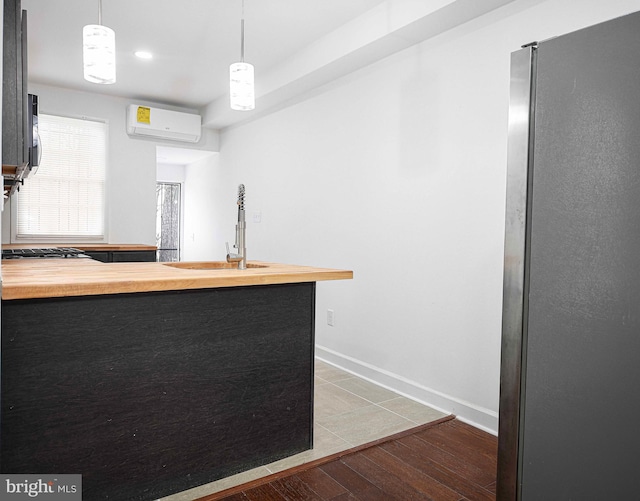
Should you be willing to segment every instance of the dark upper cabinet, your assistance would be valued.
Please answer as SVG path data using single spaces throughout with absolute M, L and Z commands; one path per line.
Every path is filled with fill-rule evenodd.
M 26 140 L 28 123 L 27 74 L 27 48 L 26 37 L 27 13 L 21 9 L 21 0 L 4 0 L 3 48 L 3 92 L 2 115 L 2 163 L 6 166 L 20 167 L 25 166 L 28 161 L 28 144 Z

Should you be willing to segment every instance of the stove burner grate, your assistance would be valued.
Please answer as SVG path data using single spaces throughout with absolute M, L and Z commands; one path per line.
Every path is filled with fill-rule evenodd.
M 35 258 L 67 258 L 88 257 L 79 249 L 68 247 L 58 247 L 56 248 L 44 248 L 22 249 L 2 249 L 2 259 L 12 259 Z

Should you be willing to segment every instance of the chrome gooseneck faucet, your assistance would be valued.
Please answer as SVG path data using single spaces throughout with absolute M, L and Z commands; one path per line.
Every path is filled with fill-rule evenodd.
M 238 209 L 238 221 L 236 227 L 236 239 L 234 247 L 238 250 L 238 253 L 230 253 L 228 241 L 226 244 L 227 252 L 226 260 L 230 263 L 237 262 L 239 270 L 246 270 L 246 245 L 245 241 L 246 233 L 245 212 L 244 208 L 245 188 L 244 184 L 240 184 L 238 188 L 238 197 L 237 201 Z

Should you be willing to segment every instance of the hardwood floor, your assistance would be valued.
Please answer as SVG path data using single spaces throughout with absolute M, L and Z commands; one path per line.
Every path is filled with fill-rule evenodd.
M 436 501 L 495 500 L 497 449 L 498 438 L 450 417 L 393 436 L 354 450 L 348 451 L 202 498 L 198 501 L 280 501 L 284 500 L 355 501 L 432 500 Z

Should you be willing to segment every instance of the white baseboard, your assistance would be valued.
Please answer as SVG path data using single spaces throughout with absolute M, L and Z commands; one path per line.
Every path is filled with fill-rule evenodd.
M 316 357 L 321 360 L 362 378 L 416 401 L 434 408 L 442 412 L 453 414 L 462 421 L 497 436 L 498 424 L 498 416 L 496 412 L 478 406 L 427 387 L 398 375 L 321 346 L 316 345 Z

